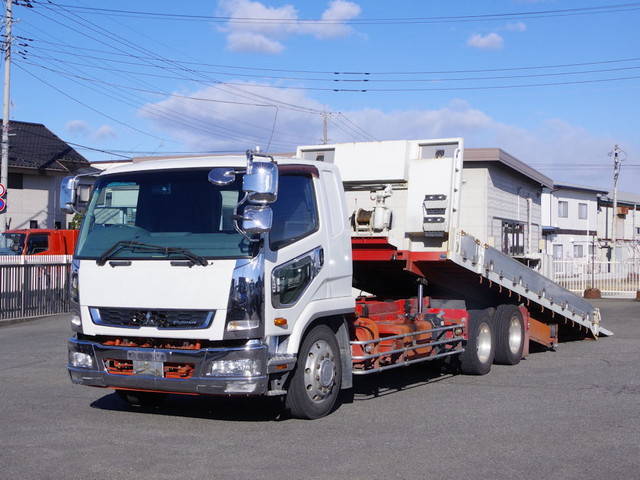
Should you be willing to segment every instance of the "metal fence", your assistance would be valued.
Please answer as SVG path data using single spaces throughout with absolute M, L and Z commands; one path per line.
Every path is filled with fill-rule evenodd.
M 636 292 L 640 290 L 640 260 L 632 260 L 616 262 L 576 260 L 550 260 L 543 269 L 543 273 L 557 283 L 571 291 L 581 295 L 588 288 L 596 288 L 600 290 L 603 297 L 622 298 L 635 298 Z
M 70 309 L 68 289 L 68 280 L 72 256 L 53 255 L 51 256 L 0 256 L 0 320 L 17 319 L 49 315 L 68 312 Z

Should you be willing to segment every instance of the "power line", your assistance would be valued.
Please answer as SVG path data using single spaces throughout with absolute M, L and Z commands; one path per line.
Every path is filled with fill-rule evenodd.
M 586 84 L 638 79 L 640 75 L 579 80 L 570 80 L 555 82 L 546 82 L 519 84 L 497 85 L 480 85 L 453 87 L 422 87 L 400 88 L 344 88 L 316 87 L 293 85 L 284 85 L 246 84 L 235 82 L 219 82 L 224 85 L 241 86 L 248 88 L 266 88 L 314 91 L 339 92 L 343 93 L 394 92 L 442 91 L 475 90 L 514 89 L 520 88 Z M 587 71 L 515 76 L 475 78 L 440 79 L 422 80 L 426 82 L 459 81 L 471 81 L 501 79 L 528 78 L 593 73 L 603 73 L 616 71 L 637 70 L 640 66 L 632 66 L 613 69 L 604 69 Z M 127 71 L 96 66 L 94 68 L 115 72 L 153 76 L 159 75 L 142 72 Z M 228 101 L 219 101 L 219 103 L 231 103 L 265 107 L 274 105 L 248 103 Z M 169 94 L 170 95 L 197 100 L 205 100 L 201 98 Z M 33 64 L 43 68 L 47 68 L 58 73 L 66 74 L 57 70 L 37 64 Z M 77 63 L 51 59 L 58 62 L 72 65 Z M 171 78 L 176 79 L 181 77 L 159 76 L 163 78 Z M 151 90 L 146 90 L 147 93 L 159 93 Z M 199 83 L 204 83 L 200 80 L 190 80 Z M 124 87 L 129 88 L 136 90 L 132 87 Z M 136 89 L 141 91 L 145 89 Z
M 88 77 L 81 77 L 85 82 L 100 83 L 110 89 L 114 90 L 117 98 L 108 94 L 102 89 L 99 90 L 86 86 L 98 93 L 126 104 L 135 108 L 141 108 L 137 104 L 122 99 L 123 89 L 134 89 L 141 92 L 155 92 L 152 85 L 136 79 L 137 83 L 141 83 L 151 85 L 151 88 L 142 89 L 133 87 L 105 82 L 90 76 Z M 166 111 L 155 106 L 146 105 L 144 110 L 149 113 L 153 113 L 152 117 L 169 119 L 172 123 L 184 125 L 191 129 L 198 130 L 210 135 L 211 131 L 202 127 L 200 123 L 194 122 L 189 122 L 184 114 L 172 116 Z M 232 131 L 227 128 L 214 125 L 208 127 L 224 131 L 225 138 L 228 138 L 245 141 L 250 137 L 246 135 L 240 137 Z M 72 78 L 72 74 L 55 70 L 55 72 L 68 78 Z M 255 128 L 263 128 L 244 121 L 236 120 L 235 121 L 249 125 Z M 23 63 L 37 66 L 41 68 L 48 68 L 32 62 L 23 61 Z M 249 141 L 253 143 L 261 141 L 254 138 Z M 169 95 L 167 92 L 162 92 L 163 97 Z M 274 108 L 278 108 L 273 105 L 266 105 Z M 137 97 L 132 100 L 137 103 Z M 49 68 L 50 72 L 54 70 Z M 246 102 L 237 102 L 239 104 Z
M 243 76 L 263 79 L 298 80 L 318 82 L 379 83 L 389 83 L 393 82 L 404 83 L 419 83 L 432 82 L 497 80 L 554 77 L 569 75 L 578 75 L 634 70 L 640 69 L 638 65 L 632 66 L 574 71 L 517 75 L 511 75 L 480 77 L 449 77 L 423 78 L 409 79 L 405 78 L 399 79 L 388 78 L 378 79 L 361 78 L 356 79 L 315 78 L 237 74 L 233 72 L 222 72 L 200 71 L 200 73 L 209 73 L 230 76 Z M 90 65 L 80 62 L 75 62 L 54 57 L 34 54 L 28 56 L 56 62 L 63 63 L 68 65 L 85 66 L 113 72 L 123 73 L 169 79 L 179 79 L 182 78 L 170 75 L 163 75 L 137 71 L 117 69 L 102 65 Z M 274 105 L 238 102 L 229 102 L 227 103 L 245 104 L 259 106 L 271 107 Z M 95 60 L 104 60 L 119 63 L 138 65 L 134 62 L 122 62 L 101 58 Z M 239 85 L 234 82 L 223 82 L 227 85 Z
M 150 19 L 165 19 L 189 21 L 203 21 L 215 23 L 252 24 L 301 25 L 309 24 L 316 25 L 333 25 L 337 24 L 356 25 L 380 25 L 473 22 L 486 21 L 501 19 L 542 18 L 581 15 L 588 15 L 634 11 L 640 9 L 640 2 L 577 8 L 494 13 L 473 15 L 451 16 L 367 18 L 353 19 L 317 19 L 295 18 L 274 18 L 227 16 L 194 15 L 101 8 L 64 4 L 57 4 L 50 1 L 49 3 L 55 6 L 86 13 L 136 17 L 144 17 Z
M 129 47 L 134 48 L 138 50 L 145 51 L 145 50 L 138 47 L 127 40 L 126 39 L 120 40 L 117 36 L 113 35 L 109 32 L 107 32 L 107 37 L 119 43 L 123 43 Z M 87 37 L 105 44 L 114 48 L 118 48 L 112 46 L 112 45 L 95 38 L 83 31 L 79 31 L 71 26 L 61 23 L 54 19 L 53 21 L 62 25 Z M 243 95 L 240 95 L 247 97 L 248 94 L 260 98 L 260 95 L 242 91 Z M 89 28 L 89 30 L 99 33 L 101 33 L 94 28 Z M 301 111 L 306 111 L 301 107 L 295 106 L 293 107 L 298 107 L 297 109 Z M 213 82 L 218 84 L 223 83 L 215 80 Z M 50 18 L 46 15 L 40 13 L 43 17 Z M 165 62 L 165 60 L 160 57 L 159 58 L 160 61 Z M 186 80 L 193 80 L 188 78 L 183 78 Z M 103 29 L 98 26 L 97 28 L 101 30 Z M 241 139 L 236 136 L 239 141 Z M 75 21 L 72 18 L 71 21 Z M 217 127 L 220 128 L 225 128 L 223 127 Z
M 23 67 L 16 63 L 15 66 L 33 78 L 53 89 L 62 95 L 71 100 L 100 115 L 105 117 L 115 122 L 141 134 L 160 140 L 165 141 L 166 138 L 159 137 L 148 132 L 146 132 L 101 111 L 79 100 L 43 79 L 32 73 Z
M 287 107 L 304 112 L 313 113 L 318 113 L 318 110 L 313 109 L 276 99 L 271 98 L 241 89 L 237 88 L 232 88 L 234 94 L 246 97 L 249 96 L 270 101 L 281 107 Z M 87 27 L 92 31 L 99 33 L 101 31 L 106 32 L 102 34 L 113 40 L 126 45 L 138 51 L 141 51 L 147 54 L 153 53 L 130 42 L 129 41 L 111 33 L 96 25 L 79 17 L 84 21 L 82 22 L 95 26 L 96 28 Z M 177 64 L 179 68 L 184 70 L 191 75 L 199 73 L 184 67 L 184 66 Z M 159 56 L 158 59 L 164 63 L 172 64 L 171 61 Z M 208 79 L 217 84 L 227 87 L 228 85 L 213 79 Z M 277 119 L 277 110 L 274 116 L 274 124 Z M 78 30 L 66 25 L 64 25 L 75 31 Z M 81 31 L 80 33 L 90 37 L 85 32 Z M 114 48 L 112 44 L 107 44 L 110 48 Z M 71 21 L 80 22 L 71 19 Z M 271 129 L 273 131 L 275 127 Z
M 207 134 L 212 134 L 209 128 L 221 131 L 225 138 L 241 141 L 246 141 L 248 140 L 252 143 L 260 142 L 261 138 L 245 134 L 241 134 L 226 127 L 218 125 L 213 125 L 208 128 L 203 128 L 200 123 L 193 122 L 185 120 L 185 114 L 177 115 L 171 115 L 156 105 L 144 105 L 146 111 L 157 112 L 154 116 L 169 120 L 173 123 L 183 124 L 189 128 L 201 131 Z M 32 62 L 26 61 L 21 61 L 21 63 L 31 65 L 52 72 L 70 79 L 78 79 L 90 83 L 95 83 L 112 87 L 117 90 L 124 89 L 164 96 L 173 97 L 197 101 L 220 103 L 229 103 L 229 102 L 206 98 L 174 94 L 169 92 L 138 88 L 101 80 L 93 77 L 86 77 L 61 71 Z M 252 127 L 267 130 L 270 134 L 270 144 L 274 143 L 282 145 L 295 144 L 299 139 L 285 143 L 273 141 L 274 126 L 269 129 L 246 122 L 240 121 Z M 88 87 L 98 93 L 126 104 L 135 108 L 141 108 L 137 104 L 112 96 L 101 90 Z M 278 106 L 272 106 L 277 110 Z
M 361 75 L 365 76 L 382 75 L 456 74 L 461 73 L 487 73 L 513 71 L 579 67 L 617 63 L 640 61 L 640 57 L 632 57 L 630 58 L 614 59 L 556 64 L 519 66 L 513 66 L 498 68 L 472 69 L 458 69 L 446 70 L 442 69 L 426 71 L 399 71 L 395 70 L 383 71 L 366 70 L 362 71 L 340 71 L 340 69 L 326 70 L 309 70 L 274 68 L 263 68 L 259 67 L 184 61 L 174 59 L 170 60 L 179 65 L 191 65 L 231 69 L 291 73 L 325 74 L 350 76 Z M 154 58 L 126 53 L 109 52 L 105 50 L 83 47 L 60 42 L 51 42 L 46 40 L 30 38 L 30 42 L 39 42 L 58 46 L 73 49 L 73 52 L 62 52 L 58 49 L 48 49 L 44 47 L 36 47 L 41 50 L 47 50 L 68 55 L 87 58 L 96 58 L 92 56 L 77 54 L 77 50 L 87 51 L 131 58 L 137 60 L 149 60 Z M 219 74 L 225 74 L 234 75 L 232 71 Z M 97 58 L 101 60 L 116 61 L 104 58 Z M 299 77 L 303 80 L 307 77 Z M 139 65 L 139 61 L 134 63 Z

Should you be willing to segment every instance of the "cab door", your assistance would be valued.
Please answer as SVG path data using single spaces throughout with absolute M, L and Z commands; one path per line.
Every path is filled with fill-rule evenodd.
M 297 319 L 301 317 L 311 301 L 328 297 L 328 290 L 325 281 L 328 272 L 325 263 L 325 251 L 327 240 L 326 228 L 321 220 L 321 204 L 318 193 L 319 189 L 318 172 L 314 167 L 301 166 L 297 171 L 288 166 L 280 172 L 277 201 L 271 205 L 273 212 L 273 225 L 265 241 L 265 334 L 270 335 L 281 335 L 290 333 Z M 283 318 L 287 321 L 285 325 L 275 326 L 273 320 L 277 318 Z

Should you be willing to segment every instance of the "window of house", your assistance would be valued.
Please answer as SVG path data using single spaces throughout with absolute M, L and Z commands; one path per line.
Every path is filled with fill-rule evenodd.
M 305 175 L 284 175 L 279 178 L 278 199 L 271 207 L 273 211 L 273 225 L 269 235 L 270 246 L 272 250 L 276 250 L 292 243 L 318 230 L 318 214 L 312 177 Z
M 502 252 L 508 255 L 524 255 L 524 224 L 515 222 L 503 221 L 502 224 Z
M 578 206 L 578 213 L 579 219 L 586 219 L 588 218 L 588 214 L 587 205 L 586 203 L 579 203 Z
M 557 260 L 561 260 L 563 257 L 563 245 L 561 244 L 557 244 L 553 245 L 553 258 Z
M 640 235 L 640 227 L 636 227 L 636 235 Z
M 573 248 L 573 254 L 574 258 L 581 258 L 584 256 L 584 252 L 583 245 L 574 245 Z
M 30 220 L 29 228 L 32 229 L 38 229 L 38 221 L 36 220 Z
M 10 189 L 23 189 L 23 181 L 24 179 L 23 174 L 19 173 L 8 173 L 7 184 L 7 188 Z
M 563 218 L 567 218 L 568 216 L 568 202 L 566 201 L 559 201 L 558 204 L 558 217 Z

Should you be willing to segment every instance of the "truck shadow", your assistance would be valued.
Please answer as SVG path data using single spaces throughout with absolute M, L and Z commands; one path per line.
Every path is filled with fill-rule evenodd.
M 268 422 L 288 420 L 291 418 L 284 412 L 282 398 L 231 398 L 179 395 L 167 395 L 166 400 L 157 406 L 149 407 L 134 407 L 123 400 L 114 392 L 101 397 L 91 403 L 92 408 L 111 411 L 128 412 L 168 416 L 228 421 L 251 422 Z M 345 408 L 345 404 L 372 399 L 420 387 L 449 378 L 454 374 L 444 369 L 422 365 L 416 365 L 361 377 L 355 377 L 353 389 L 343 393 L 340 408 Z
M 103 396 L 91 403 L 91 408 L 114 411 L 144 413 L 148 414 L 216 420 L 251 422 L 271 422 L 283 419 L 281 402 L 275 398 L 236 398 L 232 399 L 226 398 L 202 396 L 172 395 L 167 395 L 166 400 L 156 407 L 133 407 L 123 400 L 114 392 Z
M 456 374 L 455 367 L 428 365 L 424 364 L 395 369 L 363 376 L 354 376 L 353 401 L 360 401 L 369 400 L 411 389 L 421 387 L 450 378 Z

